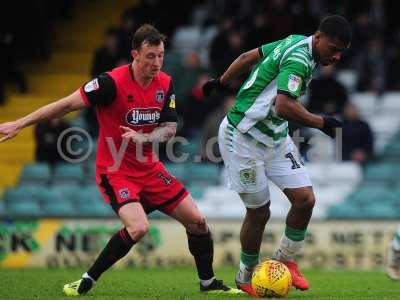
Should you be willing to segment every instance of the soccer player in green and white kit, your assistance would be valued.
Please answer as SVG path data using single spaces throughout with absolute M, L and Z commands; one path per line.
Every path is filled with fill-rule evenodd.
M 386 272 L 389 277 L 393 280 L 398 281 L 400 280 L 400 226 L 396 231 L 395 235 L 391 241 L 388 246 L 386 260 Z
M 310 220 L 315 201 L 312 185 L 306 170 L 301 162 L 298 151 L 288 133 L 288 121 L 292 121 L 304 126 L 318 129 L 335 139 L 336 128 L 341 126 L 341 122 L 331 117 L 323 117 L 308 112 L 297 100 L 306 90 L 317 65 L 327 66 L 340 61 L 343 52 L 351 45 L 351 29 L 347 20 L 340 16 L 334 15 L 325 18 L 312 36 L 292 35 L 284 39 L 270 43 L 240 55 L 229 67 L 220 78 L 208 81 L 203 87 L 204 95 L 209 95 L 211 91 L 227 85 L 233 78 L 249 70 L 252 65 L 256 64 L 237 94 L 235 104 L 220 125 L 219 136 L 219 145 L 223 159 L 227 169 L 229 187 L 239 194 L 246 207 L 246 213 L 240 233 L 241 247 L 240 267 L 236 277 L 236 283 L 239 288 L 251 294 L 250 278 L 253 270 L 259 261 L 260 247 L 265 226 L 270 216 L 268 180 L 274 182 L 285 194 L 292 204 L 286 219 L 286 226 L 279 248 L 272 257 L 287 265 L 292 275 L 293 286 L 302 290 L 307 290 L 309 285 L 306 279 L 299 271 L 293 256 L 303 247 L 306 230 Z

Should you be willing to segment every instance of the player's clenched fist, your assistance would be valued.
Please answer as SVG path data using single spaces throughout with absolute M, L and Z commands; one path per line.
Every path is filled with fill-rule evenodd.
M 222 83 L 221 83 L 219 78 L 215 79 L 211 79 L 206 82 L 203 86 L 202 88 L 204 96 L 208 97 L 211 93 L 213 90 L 217 90 L 223 88 L 223 87 Z
M 1 124 L 0 125 L 0 143 L 5 141 L 14 137 L 20 132 L 21 128 L 19 122 L 15 121 L 13 122 L 8 122 Z
M 336 128 L 341 128 L 343 127 L 343 123 L 340 121 L 332 117 L 324 117 L 324 124 L 322 129 L 320 130 L 322 131 L 333 139 L 336 137 Z
M 120 126 L 120 128 L 123 132 L 122 137 L 123 139 L 127 139 L 135 143 L 136 144 L 142 144 L 148 142 L 148 140 L 147 136 L 136 131 L 128 127 L 122 126 Z

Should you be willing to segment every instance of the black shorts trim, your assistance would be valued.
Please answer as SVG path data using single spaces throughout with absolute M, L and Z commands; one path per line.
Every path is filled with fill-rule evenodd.
M 158 206 L 151 209 L 151 211 L 158 210 L 162 211 L 168 206 L 177 201 L 185 194 L 186 190 L 185 188 L 182 188 L 174 197 L 166 201 L 162 204 Z
M 129 199 L 121 203 L 117 203 L 117 205 L 115 205 L 115 209 L 113 206 L 113 210 L 118 214 L 119 209 L 123 206 L 130 203 L 139 203 L 141 202 L 137 199 Z
M 112 209 L 118 214 L 119 209 L 126 204 L 136 202 L 140 202 L 136 199 L 129 199 L 121 203 L 118 203 L 114 189 L 109 182 L 109 181 L 106 174 L 102 174 L 100 175 L 101 181 L 100 186 L 104 188 L 106 194 L 109 198 Z

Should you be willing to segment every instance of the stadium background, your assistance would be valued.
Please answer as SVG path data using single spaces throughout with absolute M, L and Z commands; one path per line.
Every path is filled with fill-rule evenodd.
M 310 96 L 301 100 L 313 111 L 341 116 L 346 121 L 342 145 L 343 150 L 327 138 L 312 130 L 300 130 L 307 142 L 300 147 L 314 184 L 317 201 L 301 263 L 309 267 L 380 269 L 383 265 L 387 243 L 392 237 L 400 217 L 400 131 L 400 81 L 397 72 L 400 64 L 399 47 L 399 20 L 396 16 L 395 1 L 338 1 L 316 0 L 226 1 L 220 0 L 174 1 L 88 1 L 7 1 L 6 9 L 1 10 L 1 27 L 0 122 L 13 120 L 72 92 L 93 76 L 114 66 L 129 61 L 129 46 L 131 34 L 142 22 L 151 22 L 169 36 L 163 69 L 174 76 L 180 120 L 179 135 L 191 142 L 173 148 L 177 156 L 187 152 L 190 157 L 183 163 L 173 163 L 161 155 L 171 172 L 184 182 L 210 221 L 216 243 L 216 264 L 237 266 L 239 255 L 238 232 L 244 208 L 237 196 L 225 187 L 222 165 L 206 161 L 202 146 L 209 137 L 215 136 L 218 122 L 232 101 L 232 96 L 243 78 L 234 83 L 231 89 L 206 100 L 199 89 L 207 78 L 217 75 L 242 52 L 293 33 L 310 35 L 324 15 L 336 13 L 344 15 L 351 21 L 354 31 L 354 41 L 351 49 L 336 69 L 319 72 Z M 59 133 L 72 126 L 86 130 L 95 142 L 96 128 L 91 111 L 70 115 L 62 122 L 45 123 L 25 130 L 15 139 L 0 145 L 0 268 L 20 268 L 32 266 L 61 267 L 83 267 L 89 264 L 120 224 L 111 209 L 104 204 L 94 184 L 94 148 L 84 137 L 75 140 L 74 150 L 90 150 L 90 156 L 80 163 L 61 163 L 55 145 Z M 120 265 L 162 265 L 177 266 L 191 264 L 183 229 L 160 214 L 153 214 L 150 233 Z M 279 240 L 289 202 L 276 187 L 271 186 L 272 222 L 267 227 L 262 250 L 265 256 L 270 254 Z

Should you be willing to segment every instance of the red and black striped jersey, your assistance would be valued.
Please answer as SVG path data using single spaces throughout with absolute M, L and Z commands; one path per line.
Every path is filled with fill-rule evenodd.
M 145 144 L 142 149 L 130 142 L 122 158 L 118 171 L 115 171 L 116 161 L 122 151 L 122 142 L 120 126 L 129 127 L 139 132 L 150 133 L 163 122 L 177 122 L 177 118 L 174 89 L 171 77 L 164 72 L 160 72 L 146 88 L 141 87 L 135 80 L 130 64 L 118 67 L 109 72 L 102 74 L 83 85 L 79 90 L 86 104 L 95 107 L 99 126 L 99 132 L 96 165 L 99 172 L 104 173 L 114 172 L 123 174 L 138 175 L 148 172 L 157 160 L 151 144 Z

